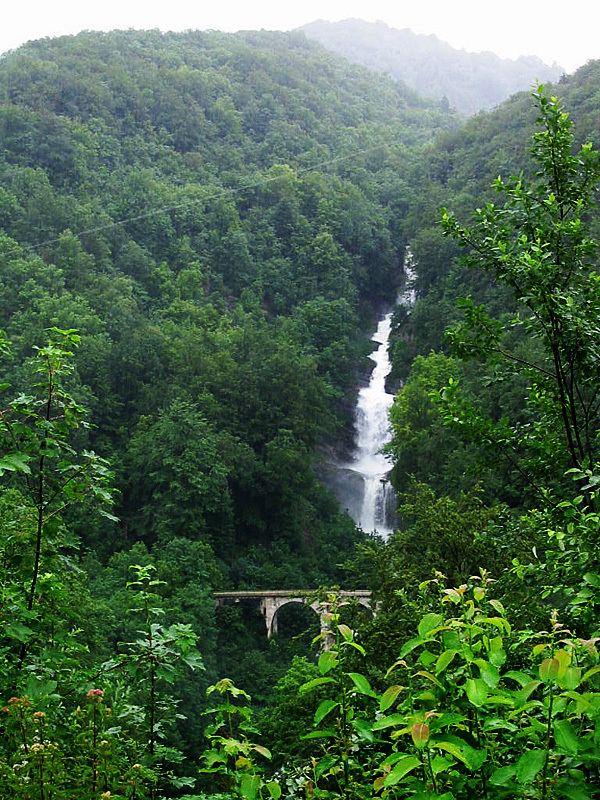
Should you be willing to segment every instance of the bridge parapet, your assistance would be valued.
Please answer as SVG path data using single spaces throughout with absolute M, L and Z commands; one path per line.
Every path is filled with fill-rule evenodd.
M 219 592 L 214 593 L 215 602 L 217 608 L 236 603 L 245 602 L 254 602 L 259 608 L 265 622 L 268 638 L 277 633 L 277 612 L 285 605 L 292 603 L 298 603 L 308 605 L 319 617 L 322 632 L 326 633 L 328 629 L 328 620 L 329 604 L 324 600 L 314 598 L 318 591 L 300 590 L 266 590 L 262 591 L 242 590 L 243 591 Z M 367 590 L 341 590 L 336 592 L 336 596 L 341 598 L 356 599 L 359 604 L 373 612 L 371 605 L 371 592 Z

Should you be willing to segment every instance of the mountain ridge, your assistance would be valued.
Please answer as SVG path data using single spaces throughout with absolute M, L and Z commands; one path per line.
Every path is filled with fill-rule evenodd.
M 548 66 L 536 55 L 523 55 L 515 59 L 504 59 L 488 50 L 477 53 L 456 49 L 433 34 L 416 34 L 408 28 L 395 29 L 380 21 L 371 23 L 352 18 L 333 23 L 319 19 L 297 29 L 337 54 L 376 71 L 387 73 L 393 78 L 406 82 L 408 86 L 422 95 L 440 100 L 446 98 L 449 104 L 466 115 L 495 107 L 516 92 L 529 88 L 538 80 L 544 82 L 556 82 L 566 70 L 555 62 Z

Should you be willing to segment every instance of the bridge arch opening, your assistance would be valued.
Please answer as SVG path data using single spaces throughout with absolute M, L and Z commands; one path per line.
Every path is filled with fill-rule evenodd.
M 270 632 L 271 636 L 277 636 L 280 640 L 284 638 L 289 640 L 302 641 L 308 648 L 314 638 L 320 631 L 320 618 L 317 610 L 301 600 L 296 598 L 291 598 L 280 605 L 274 614 Z

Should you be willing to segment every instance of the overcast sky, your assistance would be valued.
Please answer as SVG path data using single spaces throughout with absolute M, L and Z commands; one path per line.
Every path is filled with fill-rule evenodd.
M 559 4 L 554 0 L 416 0 L 276 0 L 169 0 L 13 0 L 5 5 L 0 26 L 0 52 L 12 49 L 31 39 L 75 33 L 84 30 L 138 29 L 157 28 L 161 30 L 210 29 L 229 31 L 260 28 L 287 30 L 318 19 L 339 20 L 354 17 L 370 21 L 382 20 L 394 28 L 411 28 L 415 33 L 434 34 L 455 47 L 477 52 L 487 49 L 505 58 L 515 58 L 519 55 L 537 55 L 549 64 L 555 61 L 571 72 L 591 58 L 600 58 L 600 2 L 596 0 L 577 0 Z

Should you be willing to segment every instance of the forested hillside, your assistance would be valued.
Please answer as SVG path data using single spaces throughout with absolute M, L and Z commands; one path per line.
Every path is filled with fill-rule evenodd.
M 472 119 L 459 130 L 441 137 L 436 144 L 425 152 L 413 180 L 420 187 L 405 223 L 414 256 L 419 265 L 416 285 L 418 300 L 409 321 L 399 313 L 397 319 L 394 370 L 395 380 L 405 379 L 415 356 L 428 357 L 432 350 L 441 354 L 424 362 L 420 358 L 412 367 L 409 391 L 417 392 L 412 403 L 420 402 L 417 398 L 446 382 L 458 365 L 445 359 L 451 349 L 451 340 L 445 331 L 460 324 L 466 312 L 456 300 L 467 296 L 473 303 L 485 305 L 491 316 L 508 319 L 515 310 L 513 290 L 479 270 L 466 270 L 455 242 L 444 236 L 439 221 L 439 210 L 444 206 L 450 207 L 463 224 L 467 224 L 475 210 L 486 202 L 497 203 L 498 191 L 491 186 L 499 175 L 506 179 L 521 172 L 532 178 L 536 170 L 530 150 L 531 138 L 535 130 L 536 110 L 528 93 L 516 95 L 494 112 Z M 437 432 L 428 425 L 427 418 L 432 409 L 426 401 L 421 418 L 413 418 L 410 423 L 412 434 L 407 439 L 396 467 L 399 488 L 405 487 L 408 473 L 424 480 L 445 493 L 483 483 L 490 496 L 521 508 L 534 501 L 535 493 L 522 474 L 519 478 L 520 463 L 497 458 L 497 449 L 492 447 L 485 460 L 489 471 L 481 472 L 479 460 L 483 454 L 461 443 L 461 438 L 443 426 L 440 418 Z M 578 146 L 587 141 L 599 142 L 598 109 L 599 62 L 591 62 L 555 87 L 574 121 L 574 139 Z M 510 382 L 496 386 L 485 380 L 488 366 L 481 372 L 473 361 L 461 368 L 471 392 L 482 398 L 497 418 L 522 413 L 526 384 L 514 385 Z M 520 325 L 513 325 L 511 347 L 526 347 Z M 596 239 L 600 234 L 600 223 L 596 214 L 587 221 Z
M 0 800 L 99 800 L 339 798 L 588 800 L 600 794 L 598 486 L 600 307 L 597 237 L 599 64 L 594 62 L 557 85 L 560 103 L 542 89 L 462 125 L 439 102 L 422 100 L 404 85 L 348 64 L 298 34 L 128 32 L 36 41 L 0 59 L 0 353 L 3 358 L 0 471 Z M 408 247 L 416 264 L 418 303 L 395 314 L 392 358 L 398 393 L 392 410 L 394 482 L 399 494 L 399 527 L 387 543 L 357 529 L 314 475 L 320 451 L 347 434 L 358 372 L 364 370 L 373 320 L 397 292 Z M 239 604 L 216 610 L 217 589 L 317 588 L 327 630 L 300 605 L 280 615 L 280 634 L 268 641 L 262 615 Z M 374 619 L 338 595 L 334 586 L 371 589 Z
M 379 303 L 393 299 L 401 274 L 406 243 L 403 222 L 411 191 L 405 179 L 421 144 L 456 123 L 453 117 L 400 84 L 344 63 L 300 35 L 116 32 L 33 42 L 0 59 L 0 136 L 1 320 L 11 347 L 4 348 L 4 448 L 23 455 L 4 463 L 3 553 L 12 574 L 3 601 L 23 610 L 8 635 L 10 685 L 40 659 L 38 632 L 51 625 L 44 613 L 32 623 L 33 610 L 63 593 L 67 603 L 60 630 L 80 629 L 88 666 L 112 655 L 118 641 L 130 641 L 135 633 L 126 615 L 130 565 L 155 564 L 159 581 L 169 581 L 162 598 L 168 621 L 192 623 L 208 671 L 187 684 L 186 706 L 204 708 L 204 688 L 220 674 L 229 674 L 266 699 L 295 650 L 306 651 L 305 643 L 268 650 L 262 629 L 258 651 L 251 622 L 240 605 L 215 614 L 212 590 L 227 588 L 307 588 L 344 582 L 341 566 L 362 536 L 314 476 L 319 445 L 348 428 L 356 371 L 368 349 L 365 336 Z M 78 426 L 69 439 L 59 425 L 52 462 L 10 425 L 9 399 L 36 395 L 36 365 L 46 356 L 48 411 L 35 430 L 45 428 L 64 405 L 65 424 Z M 38 508 L 37 533 L 14 552 L 11 533 L 22 508 Z M 81 500 L 91 493 L 102 502 L 113 485 L 114 507 L 107 518 Z M 75 475 L 93 473 L 91 484 L 60 480 L 69 462 Z M 48 521 L 42 489 L 33 490 L 45 478 L 49 482 Z M 57 585 L 43 586 L 43 574 L 57 574 Z M 10 409 L 30 420 L 26 405 Z M 20 581 L 17 563 L 32 577 Z M 85 455 L 93 449 L 107 464 Z M 72 494 L 61 505 L 62 486 Z
M 416 34 L 407 28 L 400 30 L 392 28 L 380 21 L 373 23 L 357 19 L 348 19 L 337 22 L 315 21 L 300 28 L 307 36 L 354 63 L 360 64 L 403 81 L 422 96 L 442 100 L 466 115 L 495 107 L 517 92 L 530 89 L 537 80 L 544 82 L 557 81 L 565 71 L 559 64 L 547 65 L 536 56 L 524 54 L 515 60 L 502 58 L 491 52 L 470 52 L 456 49 L 433 35 Z
M 119 527 L 94 531 L 87 521 L 83 543 L 104 558 L 112 551 L 142 541 L 148 546 L 176 535 L 208 544 L 228 585 L 319 584 L 339 558 L 318 555 L 354 536 L 315 482 L 311 466 L 316 444 L 339 426 L 344 394 L 352 391 L 353 369 L 362 346 L 360 330 L 379 301 L 391 298 L 399 281 L 406 239 L 401 225 L 409 193 L 405 180 L 416 146 L 453 119 L 400 85 L 346 65 L 298 36 L 271 34 L 169 34 L 131 32 L 80 36 L 29 44 L 0 62 L 3 253 L 2 322 L 13 345 L 12 357 L 19 366 L 44 339 L 47 327 L 78 328 L 82 338 L 71 388 L 90 410 L 89 444 L 111 459 L 117 472 Z M 274 545 L 287 555 L 267 556 Z

